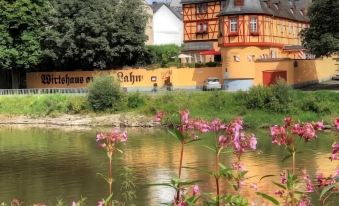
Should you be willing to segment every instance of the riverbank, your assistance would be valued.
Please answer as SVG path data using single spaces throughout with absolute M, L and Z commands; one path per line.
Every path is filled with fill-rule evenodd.
M 87 100 L 86 96 L 74 95 L 62 95 L 58 94 L 27 96 L 4 96 L 0 97 L 0 124 L 35 125 L 73 126 L 96 127 L 153 127 L 157 125 L 152 120 L 157 111 L 164 111 L 167 115 L 165 124 L 178 120 L 178 111 L 182 109 L 189 109 L 190 115 L 194 118 L 199 118 L 210 120 L 214 118 L 218 118 L 227 122 L 235 117 L 243 117 L 247 127 L 252 129 L 263 127 L 267 127 L 273 124 L 281 124 L 282 119 L 287 116 L 291 116 L 295 119 L 301 121 L 317 121 L 322 120 L 328 125 L 333 124 L 333 119 L 339 116 L 339 93 L 327 91 L 306 92 L 283 87 L 278 87 L 274 89 L 257 87 L 249 92 L 241 92 L 231 93 L 222 91 L 210 92 L 180 92 L 180 91 L 157 94 L 129 93 L 124 96 L 115 109 L 109 109 L 103 112 L 94 112 Z
M 118 114 L 84 115 L 76 114 L 70 115 L 68 114 L 55 117 L 40 117 L 18 116 L 0 116 L 0 125 L 30 125 L 39 126 L 74 127 L 152 127 L 156 126 L 152 118 L 144 115 L 138 115 L 130 113 L 126 113 L 122 114 Z

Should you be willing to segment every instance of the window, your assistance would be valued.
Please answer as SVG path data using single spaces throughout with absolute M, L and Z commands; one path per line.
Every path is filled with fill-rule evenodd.
M 208 22 L 198 22 L 197 25 L 197 33 L 207 33 L 208 31 Z
M 201 4 L 197 4 L 196 13 L 199 14 L 203 14 L 207 13 L 208 6 L 207 3 L 203 3 Z
M 250 26 L 249 24 L 250 28 L 250 33 L 253 34 L 257 34 L 258 32 L 258 21 L 257 17 L 250 17 Z
M 231 17 L 230 20 L 230 33 L 237 33 L 238 31 L 238 18 L 236 17 Z

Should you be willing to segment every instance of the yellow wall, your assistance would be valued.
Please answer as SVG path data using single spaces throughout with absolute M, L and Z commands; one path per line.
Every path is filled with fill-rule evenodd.
M 155 82 L 160 87 L 164 86 L 164 81 L 169 76 L 174 88 L 179 87 L 191 87 L 202 86 L 204 80 L 209 77 L 218 77 L 222 83 L 223 75 L 221 67 L 215 67 L 213 68 L 179 68 L 181 69 L 173 68 L 164 68 L 152 70 L 140 69 L 117 70 L 103 71 L 82 71 L 60 72 L 39 72 L 27 73 L 26 78 L 27 88 L 83 88 L 90 82 L 94 76 L 101 75 L 111 75 L 117 78 L 121 82 L 121 86 L 129 88 L 129 87 L 134 88 L 152 87 Z M 49 77 L 49 80 L 53 79 L 53 81 L 46 81 L 45 77 Z M 152 81 L 152 76 L 153 78 L 156 81 Z
M 290 85 L 299 85 L 311 82 L 321 82 L 330 79 L 335 73 L 338 68 L 336 61 L 332 58 L 322 58 L 324 59 L 306 60 L 284 60 L 280 61 L 258 62 L 255 63 L 255 77 L 254 85 L 263 85 L 263 71 L 268 70 L 272 70 L 287 71 L 287 83 Z M 297 62 L 296 64 L 293 62 Z
M 270 50 L 269 48 L 249 47 L 222 47 L 221 50 L 222 59 L 223 63 L 223 68 L 227 70 L 229 78 L 255 78 L 255 59 L 258 59 L 260 55 L 269 54 Z M 239 61 L 235 61 L 235 57 L 239 57 Z

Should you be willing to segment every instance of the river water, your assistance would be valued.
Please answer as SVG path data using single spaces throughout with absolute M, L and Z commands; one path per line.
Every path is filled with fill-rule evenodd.
M 97 201 L 107 196 L 107 186 L 105 182 L 97 173 L 107 173 L 107 159 L 104 151 L 96 146 L 95 139 L 96 129 L 88 129 L 82 130 L 67 129 L 0 127 L 0 201 L 8 202 L 14 198 L 20 199 L 27 204 L 42 202 L 53 206 L 59 198 L 69 202 L 78 199 L 82 196 L 87 198 L 87 205 L 96 205 Z M 147 206 L 156 206 L 169 201 L 173 198 L 174 193 L 171 189 L 164 187 L 149 187 L 150 183 L 168 182 L 177 172 L 180 149 L 178 142 L 164 130 L 152 129 L 128 129 L 129 139 L 127 143 L 121 147 L 123 154 L 115 153 L 113 168 L 115 181 L 114 186 L 115 197 L 120 198 L 121 169 L 125 166 L 131 168 L 135 178 L 137 200 L 135 200 L 136 205 Z M 263 130 L 256 133 L 258 137 L 258 151 L 245 154 L 242 160 L 249 172 L 247 176 L 252 177 L 245 183 L 257 182 L 261 176 L 272 174 L 279 175 L 283 168 L 289 167 L 291 161 L 281 162 L 286 153 L 284 150 L 276 145 L 272 145 L 267 131 Z M 317 140 L 309 143 L 304 148 L 302 143 L 298 146 L 303 152 L 297 155 L 297 167 L 308 170 L 311 176 L 320 171 L 328 175 L 333 173 L 338 164 L 329 160 L 331 149 L 330 147 L 334 140 L 338 138 L 337 134 L 324 132 L 320 134 Z M 202 146 L 212 144 L 213 138 L 206 136 L 202 141 L 196 142 L 186 147 L 184 155 L 184 165 L 189 167 L 212 168 L 214 158 L 212 152 Z M 200 184 L 202 192 L 210 192 L 214 185 L 214 180 L 207 175 L 196 170 L 184 169 L 182 177 L 193 180 L 197 179 L 202 180 Z M 272 180 L 278 180 L 278 176 L 262 181 L 259 185 L 260 191 L 272 194 L 277 188 L 268 183 Z M 242 193 L 254 201 L 259 201 L 252 190 L 245 185 Z M 225 155 L 222 159 L 223 163 L 227 165 L 232 161 L 232 155 Z M 224 185 L 223 190 L 232 191 L 228 186 Z M 333 204 L 339 201 L 339 197 L 334 197 Z

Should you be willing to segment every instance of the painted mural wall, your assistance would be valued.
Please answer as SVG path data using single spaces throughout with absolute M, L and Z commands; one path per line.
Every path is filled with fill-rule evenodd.
M 138 90 L 151 90 L 156 82 L 159 88 L 164 87 L 167 82 L 172 82 L 173 88 L 194 89 L 202 86 L 204 81 L 209 77 L 218 77 L 222 83 L 223 81 L 223 71 L 221 67 L 212 67 L 210 68 L 163 68 L 151 70 L 141 69 L 116 70 L 100 71 L 81 71 L 59 72 L 37 72 L 27 73 L 26 78 L 27 88 L 84 88 L 92 81 L 95 76 L 106 75 L 111 75 L 120 81 L 122 87 L 126 87 L 127 89 Z

